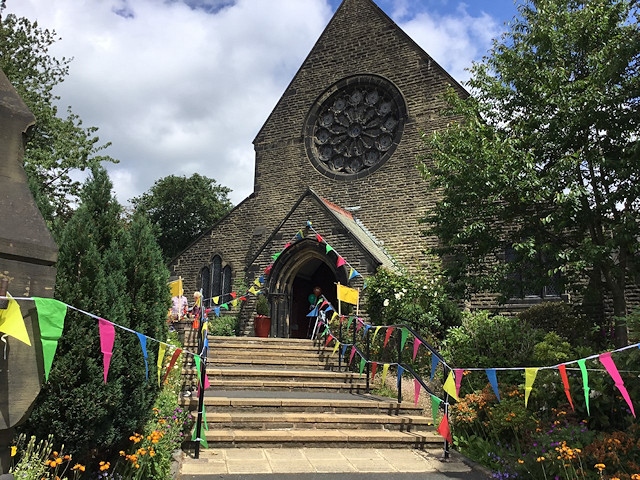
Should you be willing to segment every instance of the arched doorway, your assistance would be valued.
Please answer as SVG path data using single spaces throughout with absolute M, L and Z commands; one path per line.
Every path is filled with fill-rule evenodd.
M 324 244 L 312 239 L 303 239 L 283 252 L 273 265 L 269 279 L 269 293 L 272 304 L 272 334 L 281 338 L 310 338 L 314 325 L 315 319 L 306 315 L 310 312 L 309 296 L 313 291 L 314 287 L 318 286 L 329 302 L 336 306 L 336 282 L 346 283 L 346 274 L 343 268 L 336 268 L 334 258 L 326 253 Z

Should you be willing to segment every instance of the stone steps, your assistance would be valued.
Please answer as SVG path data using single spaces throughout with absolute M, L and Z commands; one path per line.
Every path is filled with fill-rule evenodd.
M 422 409 L 411 404 L 368 394 L 365 375 L 337 368 L 337 356 L 332 355 L 332 350 L 310 340 L 245 337 L 210 337 L 207 373 L 210 386 L 205 392 L 204 405 L 208 429 L 203 429 L 201 434 L 209 443 L 210 447 L 224 448 L 235 447 L 283 447 L 402 448 L 422 448 L 442 444 L 442 439 L 434 430 L 430 416 L 423 415 Z M 198 398 L 183 398 L 183 405 L 195 415 L 198 409 Z M 184 369 L 185 384 L 193 385 L 196 372 L 192 365 Z

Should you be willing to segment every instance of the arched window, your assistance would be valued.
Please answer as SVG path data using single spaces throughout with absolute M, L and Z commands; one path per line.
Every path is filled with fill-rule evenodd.
M 211 293 L 210 297 L 216 297 L 222 295 L 222 261 L 221 256 L 217 255 L 213 257 L 211 265 Z
M 211 307 L 210 291 L 211 279 L 210 267 L 206 266 L 201 269 L 200 275 L 200 283 L 203 295 L 203 307 Z
M 222 294 L 225 296 L 223 301 L 227 301 L 230 297 L 226 296 L 232 292 L 232 288 L 231 269 L 228 265 L 223 268 L 222 273 Z

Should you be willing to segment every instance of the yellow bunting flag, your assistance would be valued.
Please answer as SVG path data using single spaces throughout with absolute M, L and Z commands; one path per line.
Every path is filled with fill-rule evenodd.
M 443 386 L 443 390 L 447 393 L 453 398 L 457 401 L 459 401 L 458 394 L 457 396 L 455 381 L 453 371 L 450 371 L 448 376 Z
M 255 295 L 258 293 L 258 289 L 255 287 L 253 286 L 249 288 L 248 292 Z
M 178 297 L 183 295 L 183 285 L 182 278 L 178 278 L 180 279 L 170 282 L 169 283 L 170 288 L 172 297 Z
M 537 368 L 525 368 L 525 407 L 527 406 L 530 393 L 531 393 L 533 384 L 539 369 Z
M 339 341 L 335 341 L 337 342 L 335 343 L 334 348 L 332 352 L 332 355 L 335 355 L 337 351 L 340 346 L 341 345 Z
M 373 337 L 371 341 L 371 344 L 373 344 L 378 333 L 381 328 L 381 326 L 376 326 L 375 330 L 374 331 Z
M 388 371 L 390 365 L 388 364 L 383 364 L 383 369 L 381 379 L 382 385 L 385 385 L 385 382 Z
M 218 305 L 220 300 L 220 297 L 218 296 L 213 297 L 212 299 L 214 303 L 214 304 Z
M 167 346 L 168 345 L 164 343 L 160 343 L 159 346 L 158 352 L 157 367 L 158 385 L 162 384 L 161 383 L 161 374 L 163 363 L 164 358 Z
M 17 302 L 7 294 L 8 300 L 8 306 L 5 310 L 0 309 L 0 331 L 30 346 L 31 344 L 23 317 L 19 306 Z
M 355 289 L 338 284 L 337 287 L 337 297 L 339 301 L 353 305 L 357 305 L 359 297 L 359 291 Z

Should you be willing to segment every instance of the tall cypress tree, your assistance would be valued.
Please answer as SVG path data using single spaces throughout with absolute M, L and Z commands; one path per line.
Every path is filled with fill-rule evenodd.
M 150 374 L 150 381 L 145 381 L 145 367 L 139 339 L 134 333 L 116 327 L 116 337 L 106 385 L 103 381 L 103 364 L 97 319 L 70 309 L 47 383 L 43 387 L 29 420 L 22 430 L 41 438 L 52 432 L 58 442 L 64 443 L 77 461 L 90 465 L 116 454 L 134 431 L 138 432 L 151 413 L 151 407 L 159 387 Z M 56 297 L 61 301 L 119 325 L 153 338 L 166 338 L 166 313 L 169 297 L 167 285 L 168 274 L 161 260 L 161 254 L 146 225 L 135 217 L 129 228 L 124 228 L 122 209 L 111 193 L 112 185 L 104 168 L 96 167 L 83 189 L 82 202 L 62 232 L 56 284 Z M 155 356 L 149 344 L 150 372 L 155 364 Z

